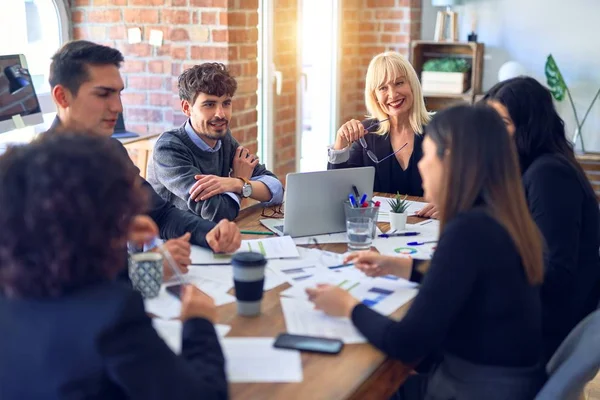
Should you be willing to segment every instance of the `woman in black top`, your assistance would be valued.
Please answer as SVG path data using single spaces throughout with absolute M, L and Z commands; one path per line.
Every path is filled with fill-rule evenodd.
M 430 380 L 426 397 L 430 399 L 531 399 L 544 381 L 541 362 L 541 306 L 537 285 L 542 282 L 543 266 L 541 237 L 528 212 L 520 180 L 516 153 L 499 116 L 491 108 L 460 106 L 439 112 L 428 126 L 423 145 L 424 155 L 419 164 L 426 199 L 436 205 L 440 213 L 441 233 L 438 246 L 414 302 L 403 319 L 397 322 L 379 314 L 362 304 L 349 293 L 337 287 L 323 285 L 306 291 L 316 307 L 332 315 L 349 317 L 369 342 L 387 354 L 407 364 L 414 364 L 440 348 L 444 358 Z M 412 272 L 410 260 L 396 257 L 385 257 L 372 252 L 350 254 L 348 260 L 370 275 L 391 273 L 408 278 Z
M 46 135 L 42 140 L 29 145 L 10 149 L 0 159 L 0 330 L 0 399 L 227 399 L 228 395 L 223 356 L 212 321 L 217 317 L 213 299 L 191 286 L 183 287 L 181 315 L 183 326 L 181 355 L 174 354 L 153 328 L 139 293 L 115 278 L 126 262 L 128 240 L 145 242 L 159 231 L 151 219 L 137 214 L 146 209 L 147 195 L 139 180 L 138 171 L 112 139 L 80 135 L 73 137 L 66 135 Z
M 426 110 L 418 77 L 410 63 L 401 55 L 395 52 L 387 52 L 375 56 L 368 67 L 365 86 L 365 101 L 370 118 L 362 122 L 354 119 L 347 122 L 338 130 L 334 145 L 329 148 L 329 158 L 328 169 L 374 166 L 376 170 L 374 188 L 376 192 L 399 193 L 422 197 L 423 192 L 417 164 L 422 156 L 421 148 L 423 128 L 429 121 L 430 117 Z
M 581 167 L 575 158 L 571 144 L 566 139 L 564 124 L 555 109 L 550 92 L 535 79 L 528 77 L 519 77 L 499 83 L 490 90 L 484 100 L 499 112 L 516 144 L 519 156 L 528 206 L 545 240 L 545 277 L 542 289 L 543 321 L 546 360 L 550 358 L 556 349 L 574 327 L 591 312 L 597 308 L 600 300 L 600 214 L 595 194 Z

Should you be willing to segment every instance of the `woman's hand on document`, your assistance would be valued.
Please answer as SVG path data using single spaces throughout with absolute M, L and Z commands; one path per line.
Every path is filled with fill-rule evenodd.
M 412 268 L 412 259 L 408 258 L 388 256 L 385 256 L 373 251 L 362 251 L 352 253 L 345 258 L 344 263 L 353 263 L 356 268 L 360 270 L 368 276 L 375 277 L 389 275 L 393 275 L 407 279 L 410 277 Z
M 353 309 L 360 302 L 347 291 L 339 287 L 326 284 L 318 284 L 316 288 L 307 288 L 305 292 L 309 295 L 309 300 L 315 304 L 315 309 L 324 311 L 326 314 L 339 317 L 350 317 Z

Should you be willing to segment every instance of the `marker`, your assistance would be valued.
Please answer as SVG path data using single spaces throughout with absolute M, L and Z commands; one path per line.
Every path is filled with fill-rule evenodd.
M 416 236 L 420 234 L 419 232 L 404 232 L 400 233 L 389 233 L 391 234 L 384 233 L 377 236 L 379 237 L 386 238 L 390 237 L 407 236 Z
M 408 242 L 407 245 L 410 246 L 417 246 L 426 244 L 431 243 L 437 243 L 437 240 L 433 240 L 435 241 L 416 242 Z
M 357 208 L 358 207 L 354 196 L 351 193 L 349 196 L 349 200 L 351 205 L 353 208 Z
M 354 185 L 352 185 L 352 187 L 354 194 L 355 198 L 358 198 L 360 196 L 359 193 L 359 192 L 356 186 Z
M 367 194 L 366 193 L 364 194 L 363 195 L 360 200 L 360 203 L 362 206 L 363 202 L 364 204 L 367 198 Z
M 375 203 L 375 207 L 380 207 L 381 204 L 380 201 L 376 201 Z
M 272 232 L 258 231 L 241 230 L 240 232 L 241 234 L 258 235 L 262 235 L 273 236 L 276 234 Z

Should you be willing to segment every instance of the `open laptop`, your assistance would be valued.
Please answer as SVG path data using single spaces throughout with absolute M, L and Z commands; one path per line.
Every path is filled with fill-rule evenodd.
M 122 113 L 119 113 L 112 137 L 118 139 L 131 138 L 140 136 L 137 133 L 129 131 L 126 130 L 123 115 Z
M 346 231 L 344 203 L 353 191 L 352 185 L 356 186 L 361 196 L 365 192 L 369 199 L 372 197 L 375 171 L 375 167 L 361 167 L 313 172 L 288 174 L 286 178 L 285 204 L 284 219 L 265 219 L 259 220 L 265 227 L 279 235 L 288 235 L 295 237 L 334 233 Z

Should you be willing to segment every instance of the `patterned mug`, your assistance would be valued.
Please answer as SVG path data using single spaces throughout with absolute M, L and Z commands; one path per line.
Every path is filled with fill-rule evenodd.
M 129 260 L 129 275 L 134 289 L 140 292 L 144 298 L 151 298 L 156 297 L 159 293 L 163 278 L 163 257 L 160 253 L 150 252 L 131 254 Z

